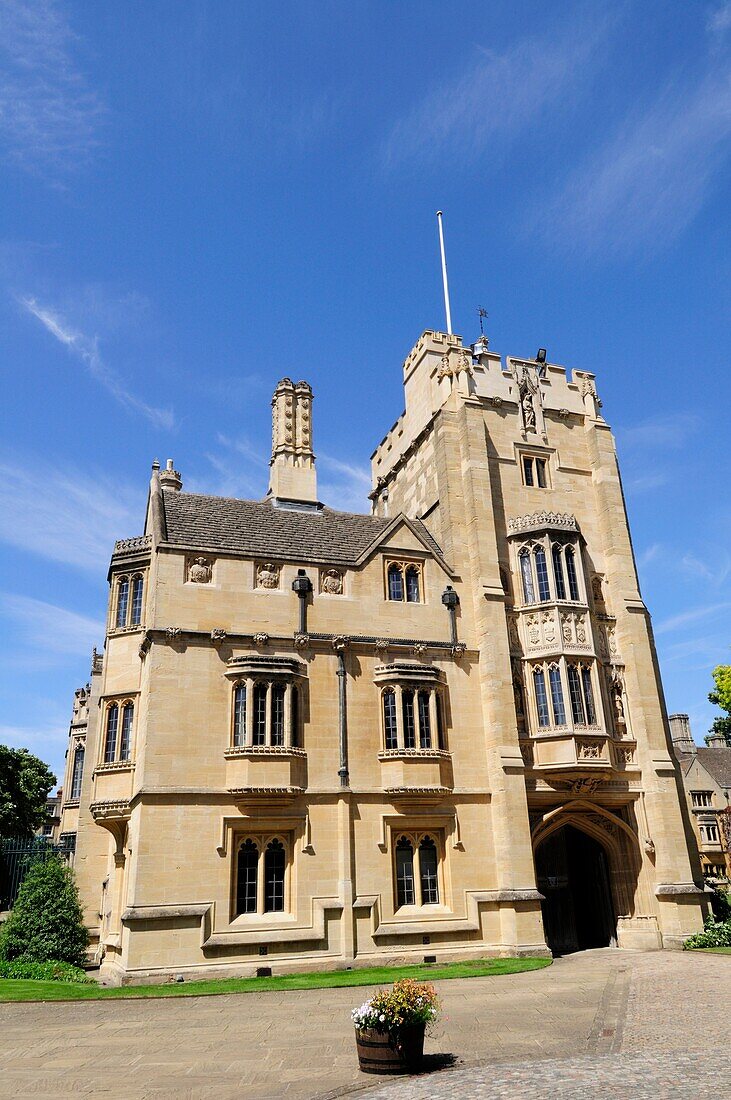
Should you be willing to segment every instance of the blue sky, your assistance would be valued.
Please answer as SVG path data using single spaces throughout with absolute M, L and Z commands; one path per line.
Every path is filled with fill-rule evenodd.
M 486 306 L 491 347 L 503 354 L 530 355 L 540 345 L 565 366 L 596 371 L 606 417 L 616 431 L 644 597 L 653 613 L 669 708 L 689 712 L 699 740 L 714 715 L 706 699 L 712 665 L 730 660 L 731 500 L 729 493 L 729 183 L 731 120 L 731 3 L 647 0 L 619 3 L 241 3 L 236 0 L 125 0 L 124 5 L 75 0 L 0 0 L 0 360 L 3 366 L 0 450 L 0 741 L 27 745 L 61 771 L 73 689 L 87 678 L 91 645 L 102 643 L 108 561 L 113 539 L 140 533 L 151 460 L 173 456 L 188 489 L 258 498 L 266 490 L 271 391 L 283 374 L 309 379 L 316 393 L 314 429 L 322 497 L 331 505 L 366 511 L 370 453 L 402 409 L 400 363 L 423 328 L 444 326 L 434 210 L 444 208 L 455 330 L 474 341 L 478 306 Z

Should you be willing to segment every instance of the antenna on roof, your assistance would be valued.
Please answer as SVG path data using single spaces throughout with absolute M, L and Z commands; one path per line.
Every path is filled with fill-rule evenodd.
M 488 314 L 487 310 L 482 307 L 478 307 L 478 311 L 477 309 L 479 320 L 481 337 L 484 337 L 483 320 L 487 318 Z
M 441 210 L 436 213 L 438 224 L 440 244 L 443 285 L 445 305 L 447 329 L 447 334 L 452 335 L 452 326 L 448 284 L 444 240 L 442 222 L 443 214 Z

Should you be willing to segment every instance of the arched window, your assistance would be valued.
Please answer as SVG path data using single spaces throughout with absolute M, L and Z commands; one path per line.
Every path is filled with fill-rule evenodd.
M 403 601 L 404 595 L 403 574 L 400 566 L 394 563 L 388 567 L 388 599 L 394 601 Z
M 80 799 L 82 783 L 85 754 L 85 748 L 81 745 L 77 745 L 74 754 L 71 783 L 70 798 L 76 800 Z
M 572 715 L 574 723 L 582 726 L 586 724 L 586 717 L 578 668 L 571 663 L 567 667 L 568 684 L 569 684 Z
M 131 625 L 139 625 L 142 617 L 143 589 L 143 578 L 140 574 L 133 578 L 132 587 L 132 595 L 131 614 L 130 621 Z
M 396 872 L 397 904 L 399 908 L 406 905 L 413 905 L 415 901 L 414 880 L 414 860 L 412 844 L 407 837 L 403 836 L 397 842 L 395 854 Z
M 284 683 L 277 682 L 272 685 L 271 692 L 271 744 L 274 746 L 284 746 L 285 687 Z
M 519 555 L 524 600 L 527 604 L 535 602 L 535 593 L 533 579 L 532 569 L 529 550 L 526 548 L 521 551 Z
M 560 670 L 558 666 L 554 665 L 549 668 L 549 677 L 554 724 L 557 726 L 565 725 L 566 719 Z
M 596 725 L 596 714 L 593 695 L 591 672 L 589 667 L 582 666 L 581 671 L 582 682 L 586 707 L 587 720 L 589 725 Z
M 407 567 L 405 576 L 406 580 L 406 596 L 407 602 L 411 602 L 416 603 L 420 602 L 420 582 L 419 571 L 416 566 L 411 565 Z
M 422 749 L 431 749 L 431 729 L 430 706 L 430 692 L 425 690 L 419 690 L 418 695 L 419 737 L 419 747 Z
M 237 914 L 257 913 L 258 871 L 259 851 L 256 843 L 248 838 L 240 848 L 238 855 L 236 905 Z
M 540 727 L 549 727 L 550 721 L 544 671 L 540 668 L 535 668 L 533 674 L 537 709 L 538 721 Z
M 550 589 L 545 551 L 541 546 L 535 548 L 534 553 L 538 586 L 539 600 L 545 601 L 550 599 Z
M 436 691 L 435 698 L 435 705 L 437 724 L 437 731 L 438 747 L 441 751 L 445 749 L 444 722 L 442 694 Z
M 382 693 L 383 707 L 384 734 L 386 750 L 394 750 L 398 748 L 397 731 L 397 720 L 396 697 L 395 693 L 393 689 L 387 689 Z
M 285 850 L 280 840 L 274 839 L 267 846 L 265 853 L 264 875 L 265 885 L 265 899 L 264 912 L 280 912 L 284 911 Z
M 293 685 L 291 691 L 291 743 L 292 747 L 298 747 L 300 739 L 299 728 L 299 692 L 297 687 Z
M 266 714 L 267 692 L 267 684 L 263 682 L 256 682 L 254 689 L 253 705 L 254 709 L 253 718 L 253 734 L 252 743 L 256 746 L 263 746 L 266 742 Z
M 436 845 L 431 837 L 425 836 L 419 844 L 419 858 L 421 901 L 422 905 L 439 904 L 438 874 L 438 866 Z
M 236 686 L 234 693 L 234 710 L 233 743 L 233 747 L 243 747 L 246 742 L 246 703 L 247 693 L 246 684 L 241 683 Z
M 118 704 L 114 703 L 108 707 L 105 737 L 104 758 L 104 763 L 110 763 L 114 762 L 116 756 L 117 736 L 118 731 L 119 711 Z
M 557 543 L 552 546 L 552 558 L 556 597 L 559 600 L 564 600 L 566 595 L 561 548 Z
M 402 694 L 403 724 L 404 748 L 411 749 L 416 747 L 415 711 L 414 710 L 414 691 L 410 689 L 403 689 Z
M 122 708 L 122 717 L 119 756 L 119 761 L 125 761 L 130 759 L 133 713 L 133 703 L 126 703 Z
M 580 597 L 575 558 L 575 554 L 572 546 L 567 546 L 565 553 L 565 559 L 569 590 L 571 600 L 579 601 Z
M 117 595 L 116 624 L 117 628 L 126 626 L 129 596 L 129 580 L 126 576 L 119 580 Z

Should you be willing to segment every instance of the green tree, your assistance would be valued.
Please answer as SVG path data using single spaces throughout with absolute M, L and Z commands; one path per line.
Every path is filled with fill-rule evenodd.
M 59 856 L 53 854 L 43 861 L 38 861 L 32 865 L 22 885 L 14 906 L 0 933 L 0 959 L 8 961 L 15 959 L 37 962 L 59 961 L 82 967 L 84 963 L 88 937 L 73 871 Z
M 57 779 L 45 763 L 25 749 L 15 749 L 0 744 L 0 838 L 19 836 L 31 836 L 43 823 L 46 817 L 46 801 L 51 790 Z
M 706 740 L 715 735 L 722 735 L 731 746 L 731 665 L 720 665 L 713 669 L 712 674 L 716 687 L 708 696 L 710 702 L 718 706 L 726 712 L 726 716 L 720 716 L 715 719 Z

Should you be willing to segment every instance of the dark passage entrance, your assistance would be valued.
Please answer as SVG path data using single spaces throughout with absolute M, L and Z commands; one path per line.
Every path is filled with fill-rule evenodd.
M 546 899 L 542 904 L 544 927 L 547 943 L 554 955 L 564 954 L 583 949 L 608 946 L 616 942 L 616 923 L 612 903 L 607 855 L 603 847 L 589 835 L 567 824 L 540 844 L 536 853 L 537 886 Z

